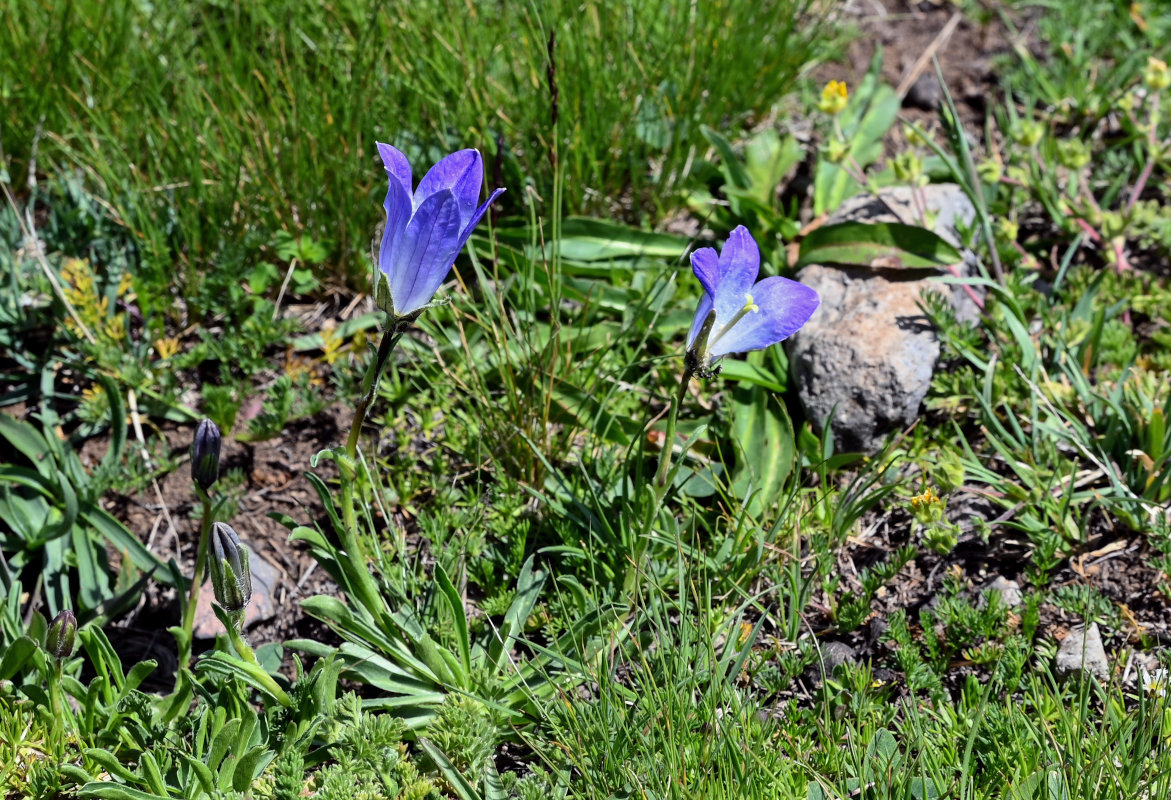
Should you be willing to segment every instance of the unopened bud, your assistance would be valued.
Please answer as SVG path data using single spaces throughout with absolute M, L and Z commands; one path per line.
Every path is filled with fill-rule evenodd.
M 233 528 L 222 522 L 214 522 L 210 532 L 212 549 L 210 561 L 210 573 L 215 599 L 226 611 L 235 612 L 244 609 L 250 600 L 252 591 L 248 551 Z
M 68 658 L 73 652 L 77 627 L 77 619 L 70 609 L 64 609 L 56 615 L 49 626 L 46 643 L 46 649 L 54 657 L 60 659 Z
M 1045 128 L 1044 124 L 1039 121 L 1033 120 L 1022 120 L 1018 125 L 1013 127 L 1012 134 L 1013 138 L 1017 143 L 1027 147 L 1030 147 L 1038 143 L 1044 134 Z
M 1066 139 L 1057 142 L 1057 154 L 1059 163 L 1070 169 L 1080 170 L 1088 164 L 1091 158 L 1091 154 L 1088 145 L 1077 139 Z
M 214 422 L 209 419 L 204 419 L 197 428 L 191 450 L 191 465 L 193 481 L 206 491 L 215 483 L 219 475 L 219 463 L 222 439 L 220 431 Z
M 1168 69 L 1168 65 L 1163 61 L 1154 57 L 1150 57 L 1146 68 L 1143 75 L 1143 82 L 1149 88 L 1157 92 L 1168 88 L 1171 84 L 1171 74 Z

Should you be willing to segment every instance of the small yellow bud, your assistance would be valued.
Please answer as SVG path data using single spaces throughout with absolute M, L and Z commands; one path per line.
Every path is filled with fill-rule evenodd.
M 823 112 L 832 115 L 837 115 L 845 109 L 848 101 L 848 94 L 847 85 L 843 82 L 834 80 L 829 82 L 823 90 L 818 107 Z
M 903 131 L 904 137 L 907 143 L 910 147 L 923 147 L 927 145 L 929 140 L 928 136 L 922 133 L 916 128 L 909 125 L 903 125 Z
M 1003 167 L 1001 163 L 992 159 L 984 159 L 976 168 L 977 174 L 984 183 L 994 184 L 999 182 L 1003 174 Z
M 1039 142 L 1044 132 L 1044 126 L 1041 122 L 1033 120 L 1023 120 L 1012 130 L 1012 137 L 1019 144 L 1026 147 L 1031 147 Z
M 1064 166 L 1070 169 L 1081 169 L 1089 163 L 1091 156 L 1088 146 L 1078 139 L 1067 139 L 1057 142 L 1058 161 Z
M 154 344 L 154 348 L 156 352 L 162 360 L 167 360 L 179 352 L 180 348 L 180 342 L 178 338 L 174 337 L 167 337 L 156 340 Z
M 911 507 L 911 512 L 915 519 L 922 524 L 927 525 L 941 521 L 946 504 L 935 492 L 932 487 L 927 486 L 922 494 L 914 496 L 910 499 Z
M 891 168 L 895 175 L 896 180 L 913 186 L 918 185 L 923 174 L 923 161 L 914 152 L 904 151 L 896 156 L 890 163 Z
M 849 144 L 838 139 L 830 139 L 822 150 L 823 154 L 828 161 L 835 164 L 840 163 L 845 160 L 849 152 Z
M 1171 86 L 1171 74 L 1169 74 L 1167 64 L 1163 61 L 1154 57 L 1150 57 L 1146 68 L 1143 74 L 1143 82 L 1150 89 L 1157 92 L 1165 89 Z

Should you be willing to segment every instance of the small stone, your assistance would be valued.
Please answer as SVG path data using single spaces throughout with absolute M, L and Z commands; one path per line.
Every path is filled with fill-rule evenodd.
M 818 659 L 805 670 L 804 678 L 816 685 L 834 676 L 837 667 L 846 664 L 855 664 L 857 660 L 856 655 L 852 647 L 844 642 L 836 641 L 821 642 L 818 652 Z
M 1086 627 L 1073 628 L 1060 645 L 1055 660 L 1055 672 L 1060 679 L 1080 678 L 1088 674 L 1105 684 L 1110 674 L 1110 668 L 1097 623 L 1092 623 Z
M 1019 607 L 1023 602 L 1023 597 L 1018 582 L 1007 579 L 1002 576 L 998 576 L 983 587 L 982 592 L 995 592 L 999 595 L 1003 605 L 1008 608 Z
M 903 100 L 903 105 L 920 109 L 926 111 L 937 111 L 940 107 L 943 95 L 942 88 L 936 75 L 929 73 L 924 73 L 911 86 Z
M 854 649 L 844 642 L 836 641 L 823 642 L 821 649 L 821 660 L 825 676 L 832 676 L 838 666 L 857 663 Z

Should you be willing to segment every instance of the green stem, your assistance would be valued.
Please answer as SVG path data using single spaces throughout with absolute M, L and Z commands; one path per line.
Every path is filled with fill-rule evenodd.
M 196 491 L 202 503 L 202 515 L 197 553 L 186 603 L 183 608 L 182 628 L 183 633 L 179 643 L 180 649 L 178 663 L 179 669 L 189 665 L 192 651 L 194 616 L 203 576 L 202 571 L 207 558 L 209 535 L 212 519 L 212 505 L 210 497 L 202 488 L 196 485 Z
M 378 380 L 393 349 L 409 325 L 410 319 L 392 320 L 384 332 L 376 355 L 368 368 L 363 380 L 361 392 L 346 445 L 344 457 L 338 459 L 341 476 L 343 531 L 341 533 L 342 545 L 347 557 L 355 568 L 351 571 L 354 579 L 351 588 L 360 603 L 373 615 L 381 605 L 377 587 L 366 566 L 366 555 L 359 542 L 355 497 L 355 487 L 358 479 L 359 461 L 357 456 L 358 442 L 365 417 L 376 393 Z
M 654 481 L 656 499 L 660 501 L 665 493 L 672 458 L 678 412 L 679 408 L 685 399 L 689 383 L 694 374 L 694 366 L 688 365 L 684 371 L 674 400 L 670 408 L 665 436 Z
M 252 649 L 239 633 L 239 627 L 243 617 L 243 611 L 230 613 L 231 624 L 227 626 L 227 632 L 233 648 L 241 659 L 253 668 L 247 671 L 273 697 L 284 707 L 291 707 L 292 702 L 288 695 L 276 682 L 259 663 Z
M 61 695 L 61 683 L 63 671 L 62 660 L 54 656 L 53 660 L 55 663 L 49 674 L 51 707 L 54 718 L 59 721 L 63 721 L 63 705 Z
M 346 453 L 352 461 L 356 456 L 359 437 L 366 415 L 376 393 L 377 383 L 391 352 L 405 331 L 407 322 L 395 320 L 391 323 L 384 333 L 376 355 L 368 368 L 363 380 L 361 393 L 356 407 L 353 421 L 346 445 Z

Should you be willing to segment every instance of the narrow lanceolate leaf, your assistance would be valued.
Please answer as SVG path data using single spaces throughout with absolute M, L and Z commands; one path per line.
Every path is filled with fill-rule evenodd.
M 962 255 L 958 250 L 934 232 L 915 226 L 896 223 L 881 223 L 843 222 L 818 228 L 807 235 L 801 245 L 797 268 L 813 263 L 848 265 L 879 268 L 895 268 L 914 269 L 947 267 L 962 262 Z

